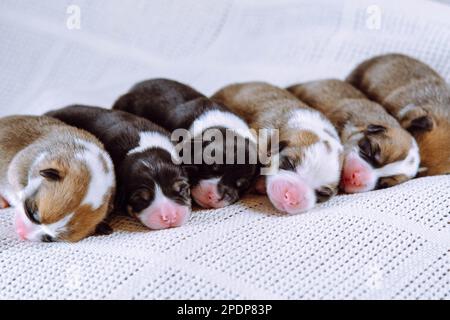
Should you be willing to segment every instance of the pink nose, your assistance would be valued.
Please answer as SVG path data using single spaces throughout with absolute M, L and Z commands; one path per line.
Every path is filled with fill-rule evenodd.
M 149 228 L 158 230 L 161 229 L 165 229 L 173 227 L 177 227 L 183 225 L 187 220 L 189 216 L 190 212 L 189 208 L 186 206 L 182 206 L 177 204 L 171 203 L 164 203 L 159 206 L 150 212 L 147 216 L 145 223 Z
M 21 240 L 25 240 L 27 235 L 27 230 L 25 225 L 21 219 L 18 215 L 16 215 L 15 224 L 15 226 L 16 232 Z
M 212 190 L 211 190 L 207 193 L 207 197 L 208 203 L 213 204 L 218 202 L 219 200 L 220 202 L 220 198 L 218 194 Z
M 198 186 L 193 188 L 191 193 L 196 202 L 203 207 L 208 208 L 219 208 L 224 206 L 227 204 L 220 198 L 222 197 L 218 194 L 216 185 L 210 184 L 212 185 L 208 185 Z
M 351 193 L 367 191 L 373 188 L 374 186 L 375 177 L 373 169 L 364 161 L 358 158 L 351 155 L 348 155 L 345 161 L 341 182 L 341 185 L 346 193 Z
M 350 185 L 355 187 L 359 187 L 364 186 L 364 183 L 362 177 L 363 176 L 360 171 L 359 171 L 356 170 L 351 173 L 344 176 L 344 181 L 345 185 Z
M 301 181 L 279 179 L 269 184 L 267 192 L 270 199 L 277 209 L 284 212 L 291 213 L 289 214 L 299 213 L 309 209 L 314 206 L 315 202 L 311 194 L 310 188 Z

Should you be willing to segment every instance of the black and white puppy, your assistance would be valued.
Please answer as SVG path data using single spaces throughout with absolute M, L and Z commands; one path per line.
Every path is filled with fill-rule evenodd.
M 225 105 L 211 100 L 191 87 L 175 81 L 166 79 L 153 79 L 136 84 L 129 92 L 118 99 L 114 105 L 113 109 L 126 111 L 153 121 L 171 132 L 178 129 L 184 129 L 188 131 L 189 137 L 183 146 L 190 146 L 189 157 L 183 147 L 183 165 L 188 171 L 192 188 L 191 192 L 194 199 L 200 206 L 207 208 L 218 208 L 226 206 L 235 202 L 250 188 L 259 172 L 256 153 L 257 147 L 255 135 L 251 132 L 246 122 L 228 109 Z M 221 135 L 224 139 L 214 139 L 210 137 L 211 133 Z M 201 143 L 201 148 L 196 148 L 196 144 Z M 207 149 L 213 151 L 208 154 Z
M 47 113 L 47 115 L 58 119 L 69 125 L 88 131 L 94 135 L 102 142 L 112 158 L 115 168 L 117 179 L 116 211 L 127 212 L 131 215 L 136 217 L 150 229 L 162 229 L 180 226 L 188 220 L 190 213 L 191 200 L 188 178 L 181 166 L 174 163 L 178 156 L 167 131 L 147 120 L 125 112 L 104 109 L 96 107 L 74 105 Z

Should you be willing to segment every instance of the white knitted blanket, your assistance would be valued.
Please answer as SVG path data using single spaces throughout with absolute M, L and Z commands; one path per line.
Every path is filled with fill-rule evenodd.
M 414 180 L 390 189 L 357 195 L 339 196 L 305 214 L 285 217 L 277 213 L 264 197 L 249 196 L 239 203 L 220 210 L 196 211 L 186 226 L 170 230 L 148 231 L 131 219 L 121 218 L 114 221 L 115 232 L 112 236 L 92 237 L 75 244 L 41 244 L 19 241 L 13 231 L 11 210 L 0 211 L 0 298 L 76 299 L 106 298 L 159 299 L 278 299 L 282 298 L 379 299 L 450 298 L 450 229 L 450 176 Z M 450 7 L 441 3 L 405 0 L 401 1 L 377 0 L 374 7 L 372 1 L 290 0 L 253 0 L 241 1 L 179 0 L 127 1 L 49 0 L 32 2 L 23 0 L 1 0 L 0 5 L 0 116 L 15 113 L 38 113 L 70 103 L 84 103 L 108 106 L 135 82 L 152 77 L 171 77 L 189 83 L 208 94 L 229 82 L 262 79 L 282 86 L 301 81 L 324 77 L 344 77 L 357 62 L 376 54 L 396 51 L 414 55 L 430 64 L 450 80 Z M 80 29 L 67 29 L 67 21 L 73 11 L 65 12 L 70 3 L 80 8 Z

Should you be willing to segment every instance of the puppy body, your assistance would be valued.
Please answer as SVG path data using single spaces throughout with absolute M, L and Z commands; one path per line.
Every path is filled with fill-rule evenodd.
M 420 150 L 422 175 L 428 175 L 449 174 L 450 168 L 450 90 L 444 79 L 436 72 L 425 64 L 413 58 L 399 54 L 389 54 L 370 59 L 360 64 L 349 76 L 346 80 L 367 94 L 370 98 L 383 105 L 389 113 L 397 119 L 403 127 L 412 133 L 416 139 Z
M 184 166 L 189 173 L 192 189 L 192 195 L 195 201 L 200 205 L 207 208 L 216 208 L 228 205 L 236 201 L 250 186 L 257 174 L 257 164 L 250 161 L 250 155 L 253 151 L 256 155 L 256 141 L 245 121 L 233 113 L 224 105 L 209 99 L 191 87 L 175 81 L 164 79 L 153 79 L 135 85 L 129 92 L 118 99 L 112 108 L 129 112 L 153 121 L 161 125 L 171 132 L 178 129 L 187 129 L 191 135 L 184 145 L 189 147 L 193 151 L 187 162 L 183 160 Z M 211 141 L 206 137 L 212 132 L 219 134 L 225 138 Z M 201 142 L 204 149 L 196 149 L 194 145 L 196 140 Z M 206 148 L 215 152 L 214 157 L 209 157 L 205 152 Z M 239 149 L 239 141 L 236 145 L 234 140 L 243 141 L 244 148 Z M 231 160 L 227 154 L 228 150 L 233 150 Z M 241 155 L 245 155 L 245 161 L 237 161 Z
M 115 180 L 113 166 L 109 155 L 104 151 L 103 146 L 96 138 L 86 132 L 68 126 L 57 120 L 48 117 L 12 116 L 0 119 L 0 146 L 2 154 L 0 158 L 0 194 L 16 211 L 16 230 L 21 238 L 33 241 L 77 241 L 93 233 L 109 212 L 115 186 Z
M 266 178 L 266 188 L 269 198 L 276 208 L 287 213 L 298 213 L 312 208 L 317 201 L 325 201 L 337 192 L 342 164 L 342 153 L 343 149 L 336 131 L 331 123 L 320 113 L 300 101 L 287 91 L 263 82 L 252 82 L 230 85 L 220 90 L 213 96 L 214 100 L 221 101 L 246 120 L 253 130 L 274 129 L 279 130 L 280 145 L 286 145 L 274 159 L 272 166 L 279 166 L 278 174 L 270 175 Z M 259 141 L 269 146 L 268 141 Z
M 138 218 L 143 224 L 152 229 L 161 229 L 180 226 L 188 219 L 190 212 L 190 204 L 189 185 L 186 177 L 181 167 L 172 162 L 178 158 L 176 151 L 165 130 L 149 121 L 124 112 L 104 109 L 96 107 L 73 105 L 47 114 L 77 128 L 83 129 L 93 134 L 101 140 L 111 156 L 115 166 L 118 185 L 118 190 L 116 200 L 116 208 Z
M 349 193 L 370 191 L 378 187 L 387 187 L 392 186 L 412 178 L 417 174 L 420 160 L 418 147 L 413 137 L 399 125 L 397 121 L 384 110 L 382 106 L 369 100 L 358 90 L 344 81 L 330 79 L 291 86 L 288 90 L 298 98 L 312 107 L 322 112 L 337 128 L 345 148 L 345 155 L 344 166 L 341 184 L 344 190 Z

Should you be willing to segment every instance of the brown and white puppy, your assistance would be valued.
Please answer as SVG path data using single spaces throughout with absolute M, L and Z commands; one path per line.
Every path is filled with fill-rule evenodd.
M 420 175 L 427 176 L 450 173 L 450 90 L 444 79 L 435 71 L 425 64 L 413 58 L 399 54 L 387 54 L 370 59 L 360 64 L 349 76 L 347 80 L 366 94 L 369 98 L 378 102 L 399 121 L 402 126 L 413 134 L 419 146 L 421 159 Z
M 4 207 L 10 204 L 16 211 L 15 228 L 20 238 L 38 242 L 65 241 L 77 241 L 94 233 L 108 214 L 115 187 L 115 179 L 112 161 L 100 142 L 91 134 L 66 125 L 59 121 L 48 117 L 12 116 L 0 119 L 0 195 Z
M 274 129 L 279 130 L 280 147 L 277 156 L 273 157 L 271 166 L 279 166 L 279 170 L 275 174 L 266 176 L 266 191 L 273 205 L 281 211 L 294 214 L 313 208 L 317 202 L 325 201 L 337 193 L 343 160 L 343 149 L 336 131 L 332 124 L 319 112 L 309 107 L 287 91 L 272 85 L 261 82 L 251 82 L 239 84 L 229 85 L 216 93 L 211 99 L 221 101 L 247 121 L 252 129 L 257 131 L 261 129 Z M 268 142 L 260 141 L 260 143 L 271 144 Z
M 365 95 L 348 83 L 344 81 L 333 79 L 315 81 L 289 87 L 288 90 L 301 100 L 310 106 L 322 112 L 332 122 L 339 132 L 345 151 L 345 157 L 341 183 L 343 190 L 348 193 L 364 192 L 379 188 L 386 188 L 403 182 L 416 176 L 419 166 L 420 159 L 417 144 L 413 137 L 391 116 L 385 111 L 381 105 L 367 99 Z

